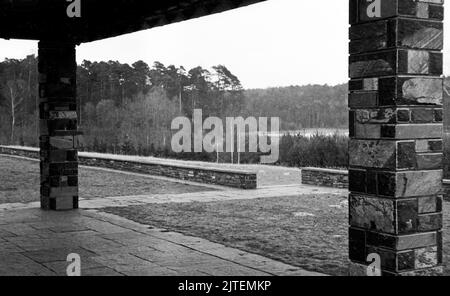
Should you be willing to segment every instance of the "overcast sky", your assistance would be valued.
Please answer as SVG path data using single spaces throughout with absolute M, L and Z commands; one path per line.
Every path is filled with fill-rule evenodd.
M 244 88 L 252 88 L 312 84 L 339 84 L 347 81 L 348 39 L 348 0 L 322 0 L 318 1 L 294 0 L 271 0 L 262 3 L 214 15 L 122 36 L 81 45 L 78 49 L 77 59 L 80 64 L 85 58 L 94 61 L 118 60 L 123 63 L 132 63 L 138 60 L 143 60 L 149 64 L 159 61 L 167 65 L 173 64 L 177 66 L 183 65 L 188 69 L 199 65 L 206 68 L 219 64 L 224 64 L 241 79 Z M 24 58 L 27 54 L 37 53 L 37 43 L 32 41 L 4 40 L 0 39 L 0 60 L 6 58 Z M 445 72 L 449 74 L 450 66 L 445 61 Z M 450 20 L 446 24 L 446 33 L 450 31 Z M 450 33 L 446 37 L 446 45 L 450 43 Z M 450 54 L 448 45 L 446 46 L 445 57 Z

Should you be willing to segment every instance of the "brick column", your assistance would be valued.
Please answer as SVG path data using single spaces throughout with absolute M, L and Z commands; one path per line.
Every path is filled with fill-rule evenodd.
M 382 275 L 433 275 L 442 273 L 442 169 L 443 147 L 442 143 L 443 123 L 442 99 L 443 95 L 442 67 L 443 29 L 443 0 L 350 0 L 350 44 L 349 75 L 350 139 L 349 150 L 350 157 L 349 184 L 350 191 L 349 204 L 350 224 L 349 239 L 350 275 L 367 275 L 367 257 L 371 254 L 380 254 Z
M 63 42 L 49 41 L 40 41 L 39 46 L 39 68 L 40 128 L 40 135 L 41 207 L 47 210 L 68 210 L 78 208 L 78 189 L 77 120 L 76 89 L 76 73 L 75 44 Z

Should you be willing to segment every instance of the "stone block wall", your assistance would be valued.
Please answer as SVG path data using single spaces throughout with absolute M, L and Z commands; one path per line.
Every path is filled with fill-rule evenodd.
M 35 148 L 18 147 L 0 146 L 0 154 L 16 156 L 24 157 L 28 158 L 39 159 L 40 157 L 40 150 Z
M 348 188 L 348 170 L 337 170 L 317 168 L 313 168 L 307 167 L 309 168 L 302 168 L 302 184 L 318 186 L 337 188 Z
M 40 151 L 41 207 L 46 210 L 69 210 L 78 208 L 78 147 L 75 139 L 79 134 L 77 117 L 76 83 L 76 57 L 75 44 L 70 42 L 50 41 L 40 41 L 38 57 L 39 87 L 39 109 Z
M 352 275 L 368 275 L 369 256 L 379 255 L 380 259 L 378 270 L 380 275 L 433 275 L 442 273 L 442 240 L 443 118 L 443 56 L 442 52 L 444 41 L 443 27 L 444 9 L 442 0 L 350 0 L 349 105 L 350 110 L 349 177 L 349 213 L 350 217 L 349 248 Z
M 225 186 L 242 189 L 257 189 L 257 177 L 256 173 L 238 170 L 199 167 L 190 165 L 184 165 L 164 164 L 160 162 L 143 161 L 133 161 L 122 159 L 118 155 L 113 158 L 106 156 L 91 156 L 87 153 L 80 152 L 78 156 L 78 161 L 80 165 L 108 168 L 113 169 L 144 174 L 167 177 L 184 180 L 208 184 Z M 39 149 L 33 148 L 16 147 L 0 146 L 0 154 L 12 155 L 38 159 L 40 158 L 40 154 Z

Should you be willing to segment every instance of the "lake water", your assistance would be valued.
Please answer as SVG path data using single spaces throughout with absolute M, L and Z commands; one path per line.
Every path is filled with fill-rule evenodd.
M 349 130 L 347 129 L 341 129 L 321 128 L 310 128 L 306 129 L 296 130 L 285 131 L 281 131 L 278 133 L 265 133 L 269 136 L 274 137 L 278 137 L 289 134 L 294 135 L 301 135 L 307 137 L 311 137 L 317 134 L 321 135 L 330 136 L 337 134 L 343 136 L 349 136 Z
M 291 131 L 284 131 L 280 133 L 283 134 L 299 135 L 298 134 L 308 137 L 311 137 L 316 134 L 330 136 L 336 134 L 344 136 L 349 136 L 349 130 L 347 129 L 339 129 L 319 128 L 314 128 L 310 129 L 306 129 Z

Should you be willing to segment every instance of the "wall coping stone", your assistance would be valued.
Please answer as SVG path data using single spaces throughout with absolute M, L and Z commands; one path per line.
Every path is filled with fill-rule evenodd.
M 186 169 L 202 170 L 209 171 L 213 171 L 221 173 L 230 173 L 246 175 L 253 175 L 257 174 L 254 172 L 236 169 L 224 168 L 219 168 L 211 166 L 205 165 L 206 166 L 199 165 L 176 163 L 180 160 L 172 160 L 158 159 L 154 158 L 148 159 L 148 157 L 134 156 L 118 155 L 98 153 L 88 152 L 79 152 L 78 155 L 81 158 L 87 158 L 108 160 L 115 161 L 137 163 L 147 164 L 152 165 L 156 165 Z M 19 150 L 30 152 L 39 152 L 40 148 L 17 146 L 6 146 L 0 145 L 0 148 Z
M 308 167 L 304 167 L 306 168 L 302 168 L 302 171 L 322 172 L 324 173 L 335 174 L 344 175 L 348 175 L 348 170 L 329 169 L 322 168 Z

